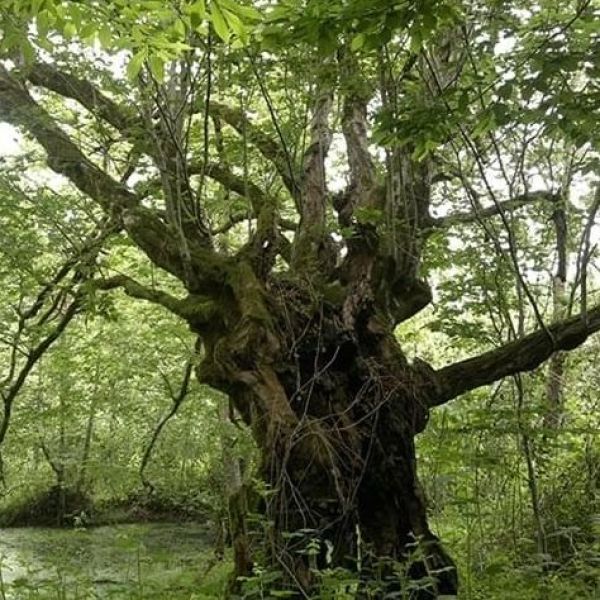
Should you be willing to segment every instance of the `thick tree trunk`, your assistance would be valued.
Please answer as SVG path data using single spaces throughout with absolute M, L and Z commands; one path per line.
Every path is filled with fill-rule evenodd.
M 264 510 L 267 521 L 273 524 L 270 558 L 271 566 L 288 573 L 293 581 L 309 591 L 316 583 L 310 568 L 343 567 L 356 572 L 366 586 L 381 589 L 381 597 L 390 592 L 409 589 L 418 580 L 422 589 L 406 596 L 412 598 L 433 598 L 437 593 L 456 594 L 457 583 L 454 565 L 428 527 L 425 501 L 417 478 L 414 441 L 414 423 L 388 405 L 396 400 L 371 390 L 365 397 L 357 398 L 356 389 L 338 389 L 336 395 L 347 394 L 349 401 L 345 409 L 336 409 L 316 423 L 309 419 L 289 436 L 282 437 L 275 450 L 263 447 L 263 476 L 274 494 L 267 496 Z M 304 555 L 312 544 L 319 548 L 317 560 L 313 562 Z M 315 403 L 328 401 L 317 394 L 312 398 Z M 364 406 L 351 408 L 352 399 Z
M 207 358 L 199 369 L 200 378 L 228 392 L 251 429 L 263 456 L 259 471 L 268 489 L 260 503 L 268 528 L 265 551 L 261 552 L 268 566 L 281 572 L 285 585 L 299 594 L 313 592 L 318 583 L 315 568 L 344 567 L 355 573 L 365 590 L 376 583 L 380 591 L 368 597 L 383 597 L 389 592 L 403 590 L 410 599 L 433 598 L 440 594 L 454 595 L 458 589 L 454 564 L 428 527 L 425 501 L 417 478 L 414 438 L 426 425 L 431 394 L 436 393 L 430 371 L 425 365 L 408 363 L 388 326 L 373 313 L 360 316 L 353 331 L 345 330 L 340 308 L 323 302 L 312 313 L 309 300 L 296 289 L 285 295 L 284 306 L 271 306 L 268 331 L 253 322 L 241 320 L 239 329 L 207 349 Z M 239 561 L 247 571 L 247 559 Z

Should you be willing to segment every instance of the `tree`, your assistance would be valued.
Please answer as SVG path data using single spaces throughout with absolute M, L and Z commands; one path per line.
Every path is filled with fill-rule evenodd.
M 524 267 L 530 254 L 516 215 L 543 224 L 534 207 L 568 202 L 551 170 L 549 187 L 531 191 L 538 157 L 578 148 L 577 163 L 568 168 L 584 175 L 598 169 L 589 109 L 599 102 L 585 53 L 596 52 L 594 9 L 589 2 L 540 3 L 537 12 L 524 7 L 450 2 L 266 2 L 264 18 L 254 7 L 225 0 L 161 3 L 100 2 L 84 8 L 77 2 L 12 3 L 4 12 L 4 45 L 11 60 L 0 67 L 0 119 L 24 130 L 45 150 L 47 166 L 77 188 L 89 204 L 89 221 L 108 218 L 112 236 L 136 246 L 163 273 L 162 284 L 100 269 L 71 300 L 118 289 L 135 298 L 158 304 L 185 321 L 197 336 L 202 358 L 194 368 L 198 381 L 223 392 L 251 431 L 261 454 L 260 475 L 269 490 L 261 504 L 269 525 L 266 561 L 283 571 L 292 589 L 306 597 L 316 581 L 306 552 L 312 538 L 319 540 L 319 563 L 361 570 L 366 581 L 382 559 L 406 564 L 408 578 L 422 583 L 418 597 L 456 593 L 457 579 L 452 561 L 428 526 L 425 501 L 417 479 L 414 437 L 426 427 L 430 411 L 471 390 L 537 367 L 557 352 L 573 349 L 600 328 L 600 306 L 589 308 L 585 272 L 594 255 L 591 237 L 599 201 L 590 202 L 577 260 L 581 314 L 546 324 Z M 503 266 L 508 281 L 530 308 L 507 344 L 438 369 L 421 360 L 408 360 L 394 329 L 431 305 L 433 294 L 426 276 L 439 281 L 452 276 L 452 250 L 440 240 L 455 227 L 481 227 Z M 236 575 L 250 575 L 253 562 L 246 543 L 236 543 Z M 125 74 L 119 68 L 118 48 L 130 52 Z M 88 60 L 76 39 L 96 45 Z M 333 153 L 344 155 L 344 167 L 336 167 L 327 159 Z M 510 53 L 503 50 L 501 41 L 512 40 Z M 549 52 L 555 60 L 539 66 Z

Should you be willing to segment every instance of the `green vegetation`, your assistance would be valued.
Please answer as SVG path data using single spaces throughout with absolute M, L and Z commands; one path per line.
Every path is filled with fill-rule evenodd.
M 600 336 L 600 136 L 600 7 L 595 0 L 517 2 L 449 0 L 2 0 L 0 15 L 0 600 L 111 598 L 225 598 L 543 600 L 591 600 L 600 597 Z
M 5 530 L 2 543 L 5 556 L 2 563 L 2 578 L 5 597 L 22 599 L 93 598 L 189 598 L 193 589 L 195 598 L 222 598 L 228 570 L 227 563 L 214 564 L 205 528 L 171 525 L 136 525 L 69 530 L 45 529 L 21 530 Z M 203 571 L 198 564 L 206 566 Z

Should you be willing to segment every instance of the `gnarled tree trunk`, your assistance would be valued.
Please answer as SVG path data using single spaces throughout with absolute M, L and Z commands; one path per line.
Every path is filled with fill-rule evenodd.
M 283 572 L 289 585 L 307 592 L 317 583 L 310 567 L 343 566 L 368 579 L 381 570 L 388 586 L 402 586 L 401 577 L 393 578 L 391 560 L 401 563 L 405 579 L 422 580 L 422 598 L 457 593 L 457 578 L 454 565 L 428 527 L 425 502 L 417 479 L 414 436 L 424 429 L 436 387 L 432 369 L 422 363 L 409 364 L 386 322 L 371 305 L 358 314 L 354 330 L 345 328 L 342 304 L 311 296 L 298 285 L 273 281 L 267 283 L 263 294 L 270 318 L 264 322 L 240 318 L 236 327 L 205 350 L 207 356 L 198 369 L 200 380 L 227 392 L 251 429 L 262 454 L 260 470 L 269 492 L 260 504 L 270 528 L 265 547 L 268 565 Z M 315 564 L 307 556 L 308 545 L 316 542 L 320 549 Z M 246 569 L 237 575 L 249 576 L 247 560 L 235 561 Z

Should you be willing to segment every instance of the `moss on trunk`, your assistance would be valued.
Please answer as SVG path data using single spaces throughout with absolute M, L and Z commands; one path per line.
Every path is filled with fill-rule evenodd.
M 425 502 L 417 479 L 414 436 L 425 427 L 435 385 L 430 373 L 419 364 L 411 365 L 405 358 L 386 318 L 380 318 L 374 308 L 357 313 L 352 331 L 345 327 L 342 304 L 329 302 L 289 282 L 280 281 L 265 294 L 246 294 L 242 306 L 251 298 L 254 318 L 249 321 L 242 307 L 238 323 L 209 350 L 199 374 L 228 393 L 253 432 L 262 456 L 260 473 L 267 490 L 259 505 L 267 529 L 260 549 L 251 559 L 247 553 L 250 546 L 240 515 L 244 507 L 235 503 L 237 575 L 247 577 L 252 561 L 282 572 L 288 589 L 311 592 L 318 583 L 314 568 L 344 567 L 367 581 L 383 576 L 389 586 L 403 587 L 418 580 L 428 598 L 439 592 L 455 594 L 457 585 L 454 565 L 428 527 Z M 255 303 L 263 297 L 264 303 L 257 312 Z

